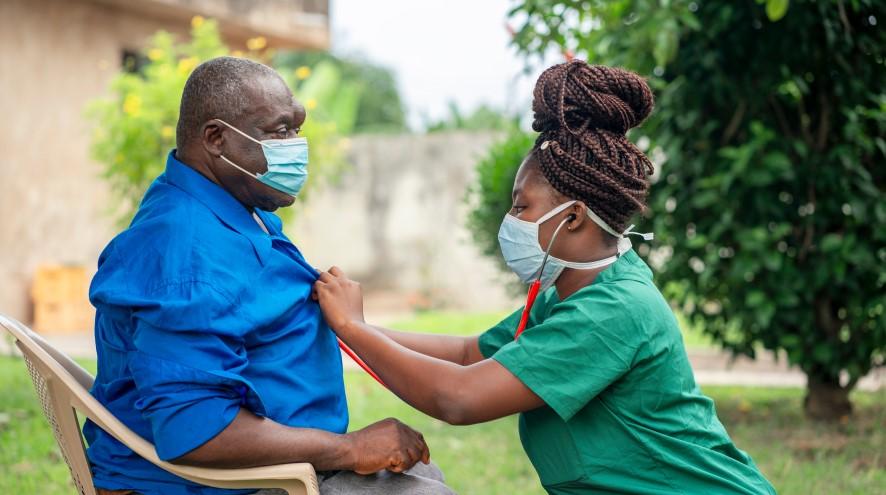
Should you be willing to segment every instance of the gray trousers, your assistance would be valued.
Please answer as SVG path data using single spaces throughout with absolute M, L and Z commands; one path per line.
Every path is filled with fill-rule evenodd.
M 383 471 L 367 476 L 360 475 L 347 471 L 340 471 L 332 474 L 318 473 L 318 478 L 321 495 L 348 495 L 355 494 L 378 495 L 454 495 L 453 491 L 445 485 L 443 473 L 434 463 L 427 465 L 419 462 L 411 469 L 403 473 L 394 473 Z M 255 495 L 287 495 L 283 490 L 275 489 L 265 489 L 255 493 Z

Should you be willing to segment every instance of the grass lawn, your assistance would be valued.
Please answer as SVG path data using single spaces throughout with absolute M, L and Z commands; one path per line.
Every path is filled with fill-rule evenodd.
M 782 494 L 864 494 L 883 493 L 886 483 L 886 392 L 852 394 L 857 410 L 855 417 L 841 425 L 828 426 L 807 422 L 800 412 L 802 390 L 784 389 L 709 387 L 705 391 L 717 401 L 719 414 L 739 447 L 751 454 L 757 463 Z M 508 494 L 542 494 L 537 479 L 520 446 L 514 417 L 473 427 L 453 427 L 428 418 L 405 405 L 360 372 L 350 372 L 346 374 L 353 429 L 389 416 L 397 417 L 425 433 L 432 450 L 432 457 L 444 470 L 452 487 L 459 493 Z M 0 357 L 0 471 L 0 494 L 73 494 L 67 473 L 35 398 L 23 363 L 18 358 Z M 93 368 L 95 363 L 87 362 L 86 367 Z

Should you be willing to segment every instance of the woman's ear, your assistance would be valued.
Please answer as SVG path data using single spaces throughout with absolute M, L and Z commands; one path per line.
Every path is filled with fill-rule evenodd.
M 568 217 L 569 221 L 567 222 L 566 226 L 569 231 L 575 231 L 581 228 L 582 226 L 588 218 L 586 213 L 587 207 L 582 201 L 577 201 L 568 208 L 569 213 Z

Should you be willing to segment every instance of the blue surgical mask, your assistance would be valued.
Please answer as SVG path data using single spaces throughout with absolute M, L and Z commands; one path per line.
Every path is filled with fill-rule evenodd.
M 652 239 L 652 234 L 639 234 L 632 231 L 633 225 L 619 235 L 588 208 L 588 216 L 604 230 L 619 238 L 616 255 L 592 262 L 570 262 L 549 255 L 545 261 L 546 250 L 541 247 L 538 238 L 539 226 L 571 205 L 576 201 L 570 201 L 556 207 L 534 222 L 527 222 L 507 213 L 502 223 L 498 237 L 502 254 L 507 265 L 525 284 L 540 278 L 542 291 L 553 285 L 565 268 L 589 270 L 605 267 L 617 261 L 618 257 L 632 248 L 628 235 L 640 235 L 647 240 Z M 567 222 L 565 218 L 561 224 Z
M 220 119 L 214 119 L 261 146 L 267 163 L 267 172 L 260 174 L 250 172 L 233 162 L 221 154 L 221 159 L 241 171 L 263 183 L 277 190 L 295 197 L 301 190 L 307 178 L 308 154 L 308 144 L 306 139 L 301 137 L 282 139 L 258 140 Z

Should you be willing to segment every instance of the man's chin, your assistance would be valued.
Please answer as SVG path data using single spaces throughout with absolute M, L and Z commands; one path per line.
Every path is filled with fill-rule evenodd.
M 271 199 L 265 202 L 261 207 L 263 210 L 271 212 L 275 211 L 280 208 L 285 208 L 290 206 L 294 203 L 295 199 L 294 197 L 286 195 L 278 198 Z

